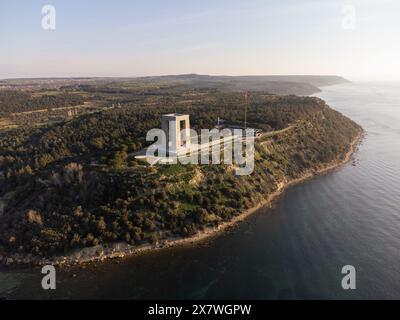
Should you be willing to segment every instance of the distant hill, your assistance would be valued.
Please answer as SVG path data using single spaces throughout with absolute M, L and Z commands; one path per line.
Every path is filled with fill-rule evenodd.
M 320 87 L 351 82 L 343 77 L 337 76 L 330 76 L 308 75 L 277 75 L 275 76 L 252 76 L 238 77 L 246 80 L 263 81 L 287 82 L 307 83 L 316 87 Z
M 53 78 L 31 79 L 10 79 L 0 81 L 0 89 L 25 89 L 30 90 L 44 88 L 59 88 L 64 86 L 83 85 L 106 85 L 110 83 L 116 84 L 121 83 L 134 83 L 138 84 L 143 83 L 147 84 L 176 85 L 198 89 L 224 89 L 232 91 L 241 91 L 245 90 L 256 91 L 264 91 L 272 94 L 285 95 L 291 94 L 298 95 L 309 95 L 315 93 L 320 92 L 320 87 L 349 82 L 348 80 L 338 76 L 283 75 L 261 76 L 215 76 L 192 74 L 185 74 L 181 75 L 153 76 L 148 77 L 128 78 Z
M 265 76 L 215 76 L 191 74 L 184 74 L 182 75 L 172 75 L 140 78 L 146 81 L 155 82 L 159 81 L 168 82 L 175 82 L 173 81 L 183 82 L 194 87 L 199 88 L 211 87 L 224 88 L 231 90 L 240 90 L 265 91 L 272 94 L 285 95 L 289 94 L 302 95 L 309 95 L 314 93 L 321 92 L 320 87 L 349 82 L 348 80 L 338 76 L 293 76 L 289 75 Z
M 181 75 L 172 75 L 153 77 L 146 77 L 154 79 L 159 78 L 174 80 L 193 80 L 208 81 L 212 80 L 217 81 L 239 81 L 262 82 L 286 82 L 306 83 L 317 87 L 333 85 L 342 83 L 351 82 L 343 77 L 332 75 L 267 75 L 255 76 L 251 75 L 247 76 L 215 76 L 192 74 L 183 74 Z

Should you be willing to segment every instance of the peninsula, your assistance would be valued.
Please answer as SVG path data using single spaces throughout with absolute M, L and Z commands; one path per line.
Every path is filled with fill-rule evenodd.
M 70 263 L 114 257 L 145 250 L 195 241 L 215 234 L 242 219 L 277 196 L 289 185 L 334 168 L 348 161 L 362 134 L 362 128 L 315 97 L 297 96 L 299 87 L 337 83 L 342 78 L 310 77 L 214 77 L 191 75 L 127 79 L 31 79 L 2 81 L 0 94 L 0 261 L 6 264 L 23 263 Z M 247 113 L 248 125 L 262 131 L 255 141 L 255 170 L 250 176 L 235 176 L 233 165 L 147 165 L 128 155 L 135 153 L 147 146 L 145 139 L 148 130 L 159 127 L 161 115 L 172 113 L 190 114 L 192 127 L 196 129 L 213 128 L 218 118 L 240 126 L 243 121 L 243 95 L 238 87 L 246 87 L 250 92 L 250 103 Z

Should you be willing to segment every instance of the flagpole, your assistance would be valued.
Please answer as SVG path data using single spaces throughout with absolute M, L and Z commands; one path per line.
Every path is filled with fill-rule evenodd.
M 246 90 L 244 94 L 245 102 L 245 133 L 247 130 L 247 116 L 248 100 L 248 91 Z

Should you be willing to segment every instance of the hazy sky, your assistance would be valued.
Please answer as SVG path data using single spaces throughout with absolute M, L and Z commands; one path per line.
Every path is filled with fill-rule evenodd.
M 188 73 L 241 75 L 239 74 L 338 74 L 354 79 L 367 77 L 400 78 L 400 0 L 355 0 L 351 1 L 329 0 L 240 0 L 108 0 L 45 0 L 0 0 L 0 77 L 89 76 L 131 76 Z M 56 30 L 46 31 L 42 28 L 42 6 L 52 4 L 56 9 Z M 355 9 L 356 16 L 355 25 L 348 19 L 350 11 L 343 12 L 346 5 L 352 5 Z

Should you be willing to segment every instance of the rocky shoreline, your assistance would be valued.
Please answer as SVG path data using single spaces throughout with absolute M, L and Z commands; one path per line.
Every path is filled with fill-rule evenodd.
M 50 265 L 67 266 L 83 264 L 102 261 L 110 259 L 118 259 L 143 253 L 147 251 L 173 247 L 183 245 L 192 245 L 218 235 L 223 231 L 229 229 L 255 212 L 269 204 L 276 199 L 290 186 L 297 184 L 314 177 L 323 174 L 340 167 L 349 162 L 363 138 L 364 133 L 361 129 L 357 136 L 353 141 L 348 152 L 341 162 L 337 160 L 320 168 L 311 170 L 298 178 L 287 181 L 283 181 L 278 184 L 276 191 L 269 195 L 260 203 L 256 206 L 246 211 L 227 222 L 223 223 L 217 227 L 204 230 L 191 237 L 185 238 L 172 238 L 161 241 L 155 244 L 146 244 L 139 246 L 133 246 L 126 243 L 115 243 L 76 250 L 67 255 L 50 258 L 39 258 L 29 254 L 15 254 L 8 256 L 0 254 L 0 264 L 9 266 L 18 265 Z

